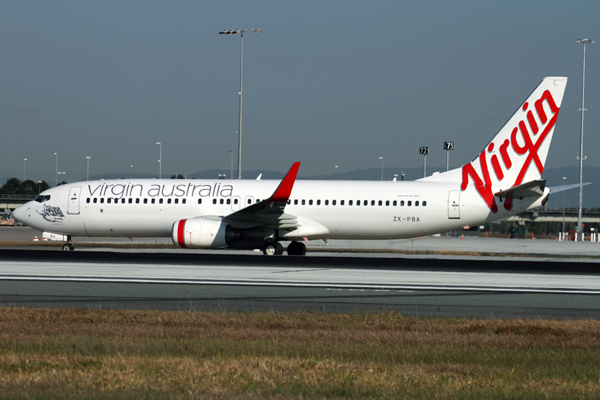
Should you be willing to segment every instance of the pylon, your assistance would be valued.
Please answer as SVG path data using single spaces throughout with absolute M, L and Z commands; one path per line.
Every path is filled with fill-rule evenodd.
M 464 234 L 461 235 L 461 240 L 464 239 Z
M 38 237 L 36 235 L 33 240 L 34 241 L 39 241 Z

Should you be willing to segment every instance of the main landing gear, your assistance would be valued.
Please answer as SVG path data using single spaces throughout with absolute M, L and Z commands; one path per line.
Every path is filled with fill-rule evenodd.
M 283 255 L 283 246 L 279 242 L 273 241 L 269 241 L 264 244 L 263 249 L 263 255 Z M 306 255 L 306 247 L 303 243 L 299 242 L 292 242 L 287 246 L 287 251 L 288 255 Z

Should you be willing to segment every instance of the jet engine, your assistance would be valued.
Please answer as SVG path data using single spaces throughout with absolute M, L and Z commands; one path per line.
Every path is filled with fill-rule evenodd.
M 200 217 L 180 220 L 173 224 L 172 233 L 172 240 L 175 245 L 182 248 L 219 248 L 226 247 L 236 241 L 242 240 L 242 231 L 238 229 L 233 228 L 228 224 L 218 220 L 211 220 Z

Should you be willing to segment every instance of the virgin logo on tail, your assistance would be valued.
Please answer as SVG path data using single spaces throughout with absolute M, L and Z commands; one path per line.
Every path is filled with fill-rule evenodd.
M 553 129 L 557 119 L 559 109 L 550 91 L 546 90 L 534 104 L 535 114 L 526 101 L 521 110 L 526 114 L 511 131 L 510 138 L 504 138 L 503 130 L 478 157 L 480 165 L 482 177 L 480 177 L 473 165 L 476 160 L 462 167 L 462 181 L 461 190 L 467 190 L 471 178 L 477 190 L 492 212 L 496 213 L 498 209 L 492 188 L 492 179 L 488 166 L 487 157 L 488 153 L 492 153 L 498 143 L 493 143 L 504 140 L 499 146 L 497 151 L 500 155 L 501 163 L 497 154 L 493 154 L 490 159 L 493 172 L 498 183 L 503 182 L 509 175 L 515 177 L 510 168 L 520 168 L 515 181 L 510 185 L 513 187 L 521 184 L 530 165 L 534 163 L 541 177 L 544 167 L 538 153 L 541 146 L 548 135 Z M 512 201 L 508 198 L 504 204 L 505 209 L 511 209 Z

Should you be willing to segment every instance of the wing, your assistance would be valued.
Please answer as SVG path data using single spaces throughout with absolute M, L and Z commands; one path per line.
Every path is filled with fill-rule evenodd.
M 296 216 L 285 213 L 285 207 L 290 197 L 296 178 L 299 168 L 301 162 L 295 162 L 285 176 L 273 194 L 268 198 L 245 208 L 223 217 L 222 220 L 237 228 L 243 228 L 262 227 L 270 229 L 294 229 L 300 226 Z

